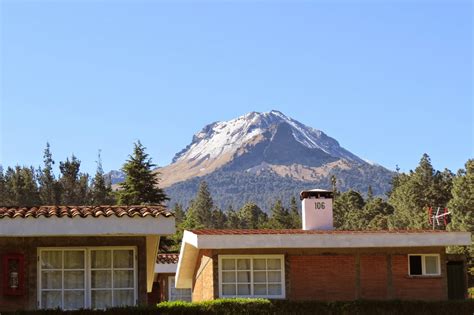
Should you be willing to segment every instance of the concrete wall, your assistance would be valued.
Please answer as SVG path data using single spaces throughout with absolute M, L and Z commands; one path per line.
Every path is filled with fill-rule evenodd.
M 3 260 L 0 259 L 0 311 L 9 311 L 21 309 L 35 309 L 37 305 L 37 247 L 78 247 L 101 246 L 133 246 L 137 247 L 138 263 L 137 269 L 138 273 L 138 300 L 139 304 L 147 304 L 146 281 L 146 248 L 145 237 L 41 237 L 35 238 L 29 237 L 25 238 L 19 237 L 12 238 L 0 237 L 0 258 L 5 254 L 10 253 L 22 253 L 25 257 L 25 294 L 21 296 L 5 296 L 3 293 Z
M 196 266 L 193 287 L 193 301 L 211 300 L 219 297 L 218 276 L 218 255 L 285 254 L 285 274 L 286 298 L 293 300 L 344 300 L 367 299 L 398 299 L 447 300 L 446 256 L 444 247 L 423 248 L 335 249 L 256 249 L 224 250 L 201 250 Z M 408 276 L 408 254 L 424 254 L 440 254 L 441 275 L 428 277 Z

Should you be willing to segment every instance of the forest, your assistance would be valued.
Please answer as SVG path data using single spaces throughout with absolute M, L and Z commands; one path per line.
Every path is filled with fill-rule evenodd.
M 60 175 L 55 175 L 53 168 L 54 162 L 49 144 L 45 147 L 42 166 L 37 168 L 22 166 L 9 167 L 5 170 L 0 169 L 0 206 L 5 207 L 13 206 L 66 205 L 95 205 L 118 204 L 126 205 L 149 204 L 166 204 L 175 213 L 177 229 L 176 235 L 164 241 L 163 248 L 170 251 L 178 250 L 183 230 L 204 228 L 257 229 L 263 228 L 276 229 L 301 229 L 301 218 L 298 195 L 291 196 L 290 200 L 275 199 L 263 208 L 254 202 L 248 201 L 241 207 L 235 210 L 231 204 L 225 210 L 217 206 L 206 182 L 201 181 L 194 197 L 187 207 L 169 200 L 164 190 L 159 187 L 159 176 L 152 172 L 155 167 L 144 146 L 138 141 L 121 170 L 127 175 L 125 180 L 117 191 L 112 190 L 110 181 L 104 173 L 99 153 L 96 172 L 93 177 L 80 171 L 81 161 L 74 155 L 59 163 Z M 351 230 L 409 229 L 432 229 L 428 217 L 428 207 L 447 209 L 451 212 L 450 224 L 435 227 L 441 229 L 468 231 L 474 232 L 474 159 L 469 159 L 463 168 L 454 173 L 447 169 L 441 171 L 434 169 L 429 156 L 424 154 L 416 168 L 406 173 L 397 171 L 390 184 L 390 189 L 386 196 L 374 196 L 370 185 L 364 194 L 356 190 L 340 191 L 337 178 L 332 176 L 332 189 L 335 195 L 334 206 L 334 224 L 336 229 Z M 473 246 L 466 248 L 452 248 L 451 251 L 465 253 L 472 257 L 474 253 Z

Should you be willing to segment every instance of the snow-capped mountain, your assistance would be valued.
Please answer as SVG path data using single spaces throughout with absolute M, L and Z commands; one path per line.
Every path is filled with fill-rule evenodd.
M 216 204 L 224 209 L 228 206 L 239 207 L 244 203 L 250 201 L 256 202 L 265 210 L 277 197 L 286 202 L 301 190 L 315 187 L 324 188 L 331 188 L 331 177 L 336 176 L 339 190 L 355 189 L 365 193 L 370 185 L 374 193 L 382 196 L 389 188 L 393 173 L 378 164 L 362 159 L 340 146 L 338 142 L 321 131 L 305 125 L 276 110 L 262 113 L 253 112 L 228 121 L 210 123 L 193 136 L 191 143 L 174 156 L 171 164 L 156 170 L 160 179 L 160 185 L 171 199 L 170 203 L 182 203 L 185 207 L 195 195 L 199 184 L 203 179 L 207 182 Z M 114 184 L 124 180 L 122 172 L 113 170 L 110 174 Z
M 282 197 L 293 195 L 303 188 L 325 187 L 329 188 L 331 184 L 330 178 L 335 175 L 341 190 L 352 188 L 365 192 L 370 184 L 375 194 L 383 194 L 388 190 L 392 172 L 374 163 L 370 163 L 341 147 L 338 142 L 321 131 L 307 126 L 276 110 L 262 113 L 252 112 L 231 120 L 209 124 L 193 136 L 191 143 L 174 157 L 171 164 L 157 170 L 160 174 L 160 185 L 165 188 L 171 199 L 171 203 L 180 202 L 186 205 L 194 195 L 200 180 L 206 180 L 218 204 L 223 207 L 232 204 L 236 207 L 249 200 L 265 203 L 277 195 Z

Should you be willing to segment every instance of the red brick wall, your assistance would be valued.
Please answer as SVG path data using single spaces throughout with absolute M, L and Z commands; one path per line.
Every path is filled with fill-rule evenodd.
M 386 299 L 388 296 L 388 280 L 387 259 L 387 255 L 360 255 L 360 298 L 365 299 Z
M 426 277 L 408 276 L 408 255 L 392 255 L 392 272 L 394 292 L 395 298 L 400 299 L 409 299 L 416 300 L 414 299 L 427 300 L 440 300 L 447 299 L 446 279 L 446 272 L 444 254 L 441 254 L 441 276 Z
M 288 295 L 290 299 L 299 300 L 352 300 L 356 298 L 356 278 L 355 257 L 352 255 L 312 255 L 310 256 L 289 256 L 290 268 L 290 285 L 291 289 Z
M 78 246 L 82 247 L 93 246 L 133 246 L 137 247 L 138 263 L 137 269 L 138 273 L 138 300 L 139 304 L 147 304 L 146 281 L 146 246 L 145 237 L 39 237 L 35 238 L 29 237 L 23 238 L 19 237 L 11 238 L 0 238 L 0 312 L 5 311 L 11 311 L 21 309 L 35 309 L 37 306 L 37 247 L 73 247 Z M 25 255 L 25 285 L 26 289 L 24 296 L 7 296 L 3 295 L 3 269 L 1 256 L 8 253 L 21 253 Z

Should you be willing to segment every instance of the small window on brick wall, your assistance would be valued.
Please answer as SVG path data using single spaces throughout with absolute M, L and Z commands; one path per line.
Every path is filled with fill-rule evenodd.
M 414 254 L 413 255 L 409 255 L 408 259 L 409 265 L 409 276 L 433 276 L 440 275 L 440 256 L 437 254 L 422 254 L 418 255 Z

